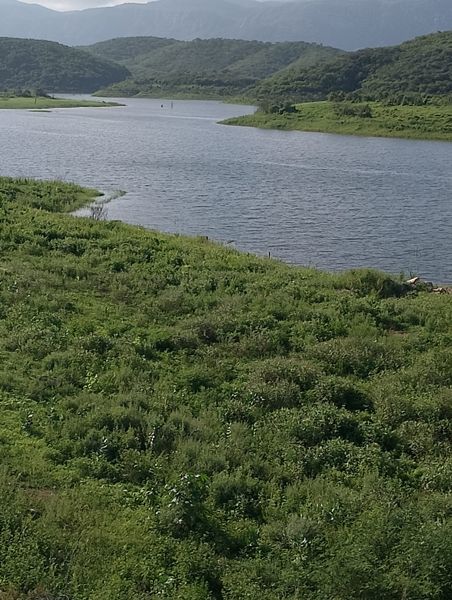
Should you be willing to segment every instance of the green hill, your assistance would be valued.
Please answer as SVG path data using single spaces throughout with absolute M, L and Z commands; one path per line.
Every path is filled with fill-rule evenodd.
M 7 600 L 67 599 L 76 600 L 301 600 L 409 600 L 446 600 L 452 596 L 452 347 L 452 295 L 429 293 L 427 286 L 412 287 L 383 274 L 366 270 L 333 275 L 250 256 L 201 240 L 165 235 L 118 223 L 76 218 L 63 214 L 93 197 L 74 185 L 0 179 L 0 567 L 1 597 Z
M 92 92 L 102 87 L 126 78 L 130 74 L 126 68 L 113 62 L 96 57 L 84 51 L 68 47 L 54 42 L 8 38 L 0 38 L 0 89 L 40 89 L 50 92 Z
M 141 94 L 155 95 L 171 93 L 226 95 L 240 94 L 260 80 L 293 64 L 299 66 L 307 66 L 315 64 L 320 60 L 337 55 L 341 51 L 330 48 L 302 42 L 280 43 L 268 43 L 252 41 L 218 39 L 196 40 L 189 42 L 151 38 L 128 38 L 112 40 L 86 47 L 86 50 L 99 57 L 117 60 L 133 74 L 130 79 L 120 83 L 103 92 L 107 94 L 132 95 Z
M 452 32 L 444 32 L 417 38 L 397 46 L 383 48 L 367 49 L 345 54 L 311 66 L 302 66 L 273 76 L 257 85 L 251 93 L 259 98 L 282 97 L 297 101 L 326 99 L 330 93 L 341 93 L 354 95 L 365 100 L 389 100 L 393 98 L 397 102 L 404 98 L 433 95 L 446 96 L 452 94 Z
M 178 43 L 177 40 L 163 38 L 149 37 L 122 37 L 100 42 L 86 47 L 80 47 L 80 49 L 85 50 L 102 59 L 110 60 L 124 64 L 133 64 L 140 56 L 149 54 L 164 47 Z

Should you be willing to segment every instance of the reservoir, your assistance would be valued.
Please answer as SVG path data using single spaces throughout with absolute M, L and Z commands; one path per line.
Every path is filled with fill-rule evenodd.
M 277 258 L 292 264 L 306 265 L 334 271 L 358 267 L 374 267 L 393 273 L 416 274 L 438 283 L 452 282 L 452 143 L 355 137 L 324 134 L 262 130 L 219 125 L 219 120 L 253 111 L 251 107 L 199 101 L 173 101 L 142 99 L 119 100 L 128 106 L 115 108 L 54 110 L 50 112 L 0 110 L 0 174 L 72 181 L 113 194 L 123 190 L 126 194 L 111 201 L 107 208 L 109 218 L 168 232 L 205 236 L 245 251 Z

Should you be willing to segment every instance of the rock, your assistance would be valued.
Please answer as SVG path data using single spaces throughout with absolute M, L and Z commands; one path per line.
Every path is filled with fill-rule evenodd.
M 414 277 L 406 281 L 407 284 L 412 285 L 416 285 L 420 280 L 420 278 L 418 277 Z

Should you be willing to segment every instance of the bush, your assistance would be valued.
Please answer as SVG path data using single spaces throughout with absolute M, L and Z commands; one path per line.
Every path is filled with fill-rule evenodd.
M 337 102 L 333 104 L 333 110 L 336 116 L 340 117 L 344 116 L 348 117 L 369 118 L 373 118 L 373 112 L 371 106 L 368 104 L 352 104 L 344 102 Z

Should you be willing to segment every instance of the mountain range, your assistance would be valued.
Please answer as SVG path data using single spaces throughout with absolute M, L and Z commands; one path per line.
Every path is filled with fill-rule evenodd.
M 14 0 L 3 0 L 0 7 L 0 36 L 45 39 L 72 45 L 83 45 L 118 37 L 135 36 L 154 36 L 184 40 L 200 38 L 220 38 L 267 41 L 299 41 L 314 42 L 349 50 L 396 44 L 416 36 L 440 30 L 452 29 L 452 2 L 448 0 L 303 0 L 272 2 L 258 2 L 254 0 L 159 0 L 145 4 L 125 4 L 114 7 L 65 12 L 59 12 L 36 5 L 25 4 Z

